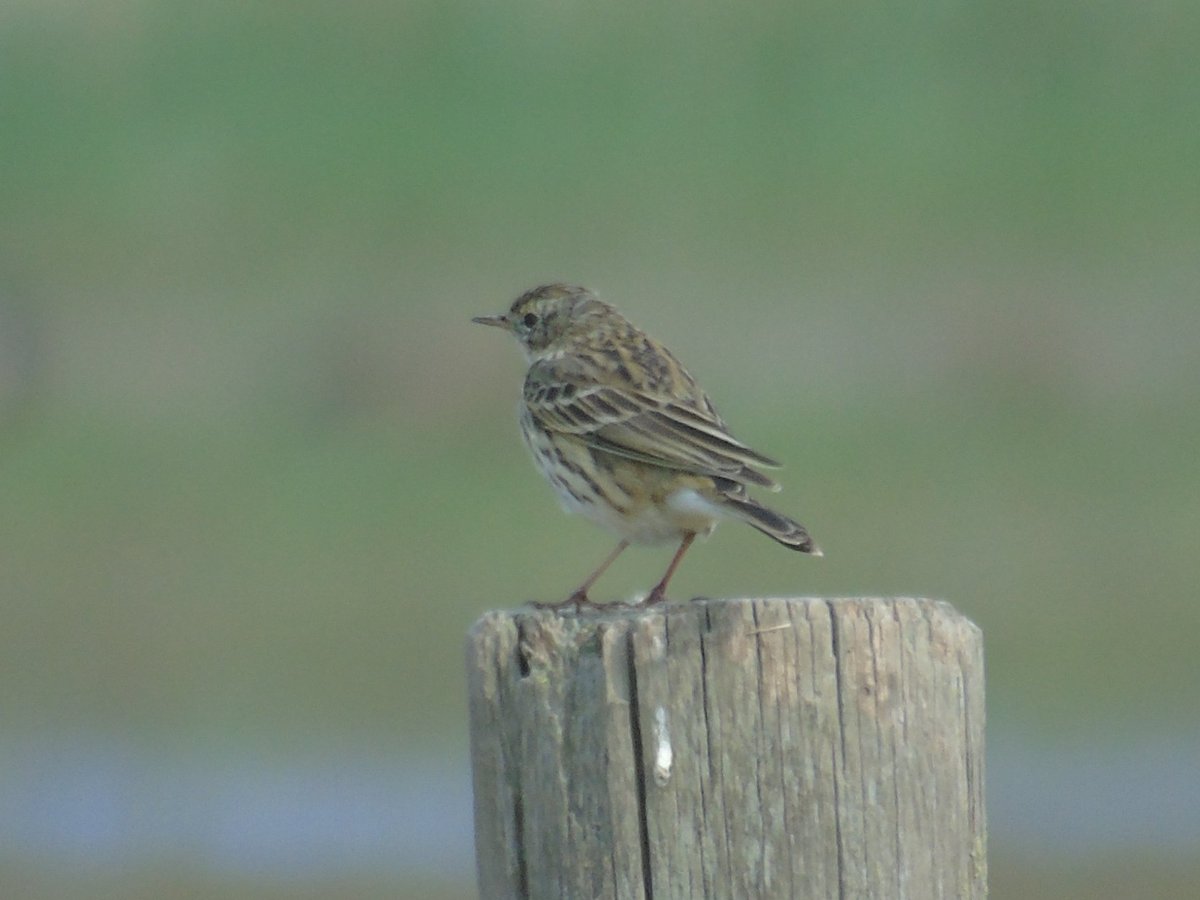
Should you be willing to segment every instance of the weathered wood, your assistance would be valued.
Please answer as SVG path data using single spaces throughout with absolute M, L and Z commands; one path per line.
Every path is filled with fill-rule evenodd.
M 467 648 L 479 895 L 488 900 L 572 900 L 576 898 L 977 898 L 986 896 L 983 662 L 981 632 L 946 603 L 912 599 L 699 600 L 654 608 L 559 614 L 528 609 L 487 613 L 471 629 Z

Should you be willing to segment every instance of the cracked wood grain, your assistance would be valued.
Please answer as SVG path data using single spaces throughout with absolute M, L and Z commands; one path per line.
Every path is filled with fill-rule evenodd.
M 588 898 L 978 898 L 986 896 L 982 638 L 977 628 L 945 603 L 915 599 L 818 599 L 695 600 L 646 610 L 625 608 L 565 615 L 532 609 L 487 613 L 471 628 L 467 648 L 479 895 L 490 900 Z

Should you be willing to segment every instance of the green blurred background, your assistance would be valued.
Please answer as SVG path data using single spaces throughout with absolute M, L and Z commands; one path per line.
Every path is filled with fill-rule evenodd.
M 513 418 L 522 364 L 512 342 L 468 323 L 540 281 L 587 283 L 678 352 L 744 439 L 786 462 L 778 505 L 808 524 L 828 555 L 819 562 L 785 553 L 750 529 L 727 527 L 686 560 L 675 594 L 925 595 L 948 599 L 983 627 L 988 655 L 990 859 L 994 897 L 1190 897 L 1200 876 L 1200 561 L 1200 7 L 1182 2 L 799 4 L 474 2 L 320 3 L 12 2 L 0 12 L 0 888 L 5 897 L 474 897 L 462 650 L 464 631 L 484 609 L 563 595 L 609 548 L 609 537 L 563 515 L 525 457 Z M 670 550 L 631 550 L 601 584 L 614 599 L 651 585 Z

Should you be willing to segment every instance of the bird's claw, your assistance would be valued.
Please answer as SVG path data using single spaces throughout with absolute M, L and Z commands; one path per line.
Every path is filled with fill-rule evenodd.
M 531 604 L 534 608 L 542 610 L 559 611 L 572 606 L 577 612 L 585 608 L 595 608 L 596 604 L 592 602 L 585 592 L 576 591 L 564 600 L 556 602 L 550 602 L 532 601 Z
M 652 606 L 661 603 L 666 599 L 664 590 L 661 585 L 655 587 L 645 598 L 642 602 L 641 606 Z

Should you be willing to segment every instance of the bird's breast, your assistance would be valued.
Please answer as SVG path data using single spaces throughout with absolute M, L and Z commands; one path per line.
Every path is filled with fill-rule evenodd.
M 591 447 L 575 436 L 550 433 L 536 427 L 530 418 L 523 416 L 522 431 L 537 467 L 553 488 L 566 511 L 579 514 L 631 543 L 654 544 L 678 540 L 688 533 L 709 534 L 722 516 L 720 508 L 704 497 L 700 477 L 624 458 Z

